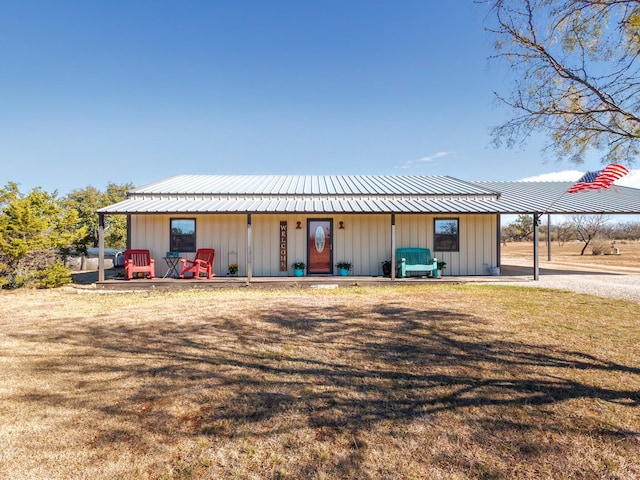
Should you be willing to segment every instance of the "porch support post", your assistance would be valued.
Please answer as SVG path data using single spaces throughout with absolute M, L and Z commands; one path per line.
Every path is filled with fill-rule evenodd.
M 551 215 L 549 212 L 547 215 L 547 253 L 548 261 L 551 261 L 552 258 L 551 249 L 552 244 L 551 239 Z
M 539 228 L 540 214 L 534 213 L 533 216 L 533 226 L 534 230 L 533 247 L 533 262 L 534 260 L 533 269 L 533 279 L 537 281 L 539 278 Z
M 127 213 L 126 218 L 126 230 L 127 234 L 126 239 L 126 249 L 130 249 L 132 248 L 131 243 L 132 234 L 131 223 L 131 215 Z
M 249 212 L 247 215 L 247 258 L 246 262 L 247 276 L 247 281 L 250 282 L 252 281 L 252 220 L 251 215 Z
M 497 234 L 496 242 L 497 252 L 496 250 L 497 257 L 496 259 L 497 265 L 496 265 L 499 269 L 501 266 L 501 249 L 502 241 L 501 234 L 502 236 L 501 223 L 501 216 L 499 212 L 496 216 L 496 236 Z
M 98 229 L 98 245 L 99 251 L 98 262 L 98 281 L 103 283 L 105 279 L 104 256 L 104 235 L 105 215 L 101 213 L 98 214 L 99 218 Z
M 396 246 L 396 226 L 395 215 L 393 212 L 391 215 L 391 273 L 390 277 L 392 281 L 396 279 L 396 258 L 395 254 Z

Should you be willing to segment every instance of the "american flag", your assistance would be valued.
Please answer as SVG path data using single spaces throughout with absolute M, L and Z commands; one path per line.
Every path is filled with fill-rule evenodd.
M 571 187 L 567 191 L 567 193 L 574 193 L 586 190 L 596 190 L 605 189 L 612 185 L 617 180 L 629 173 L 629 170 L 624 166 L 617 164 L 610 164 L 602 170 L 593 172 L 588 172 L 584 175 Z

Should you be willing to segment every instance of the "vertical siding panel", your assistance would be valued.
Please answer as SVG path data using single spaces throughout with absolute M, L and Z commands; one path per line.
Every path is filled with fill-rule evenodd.
M 466 244 L 465 255 L 464 275 L 475 275 L 475 250 L 477 247 L 477 224 L 474 216 L 464 215 L 466 230 L 467 246 Z
M 492 220 L 492 224 L 491 228 L 492 232 L 491 238 L 492 246 L 492 264 L 497 266 L 499 263 L 499 244 L 500 240 L 499 227 L 499 217 L 496 215 L 491 215 Z
M 207 225 L 210 233 L 208 239 L 209 244 L 202 247 L 211 247 L 216 249 L 216 255 L 214 261 L 214 270 L 217 276 L 226 276 L 228 273 L 228 265 L 231 263 L 237 263 L 239 268 L 238 275 L 246 275 L 247 224 L 247 219 L 246 215 L 237 214 L 221 214 L 207 216 Z
M 339 256 L 334 257 L 335 262 L 343 260 L 353 263 L 353 275 L 380 275 L 380 264 L 383 260 L 388 258 L 390 241 L 390 225 L 388 217 L 384 215 L 355 215 L 348 218 L 345 222 L 345 230 L 341 231 L 337 229 L 336 242 L 345 241 L 344 249 L 340 245 L 336 249 Z M 339 227 L 339 219 L 337 224 Z
M 470 244 L 469 237 L 470 226 L 467 218 L 463 215 L 457 215 L 456 218 L 459 218 L 459 251 L 455 253 L 455 259 L 452 258 L 452 262 L 447 264 L 447 271 L 451 265 L 450 275 L 464 275 L 468 274 L 468 254 L 467 252 Z
M 353 269 L 353 275 L 361 275 L 365 272 L 369 273 L 372 252 L 371 237 L 376 233 L 372 227 L 372 215 L 361 215 L 358 219 L 351 222 L 354 226 L 355 235 L 351 246 Z
M 230 217 L 223 215 L 211 215 L 206 217 L 207 236 L 202 240 L 207 243 L 206 247 L 214 248 L 216 252 L 214 260 L 213 271 L 218 276 L 226 276 L 228 272 L 228 255 L 230 250 L 234 249 L 234 233 L 231 229 Z M 240 268 L 240 262 L 238 262 Z
M 487 254 L 487 250 L 490 246 L 489 241 L 490 237 L 487 237 L 488 233 L 490 236 L 488 221 L 487 215 L 481 215 L 476 217 L 479 224 L 479 227 L 477 235 L 481 243 L 480 247 L 477 251 L 478 259 L 476 266 L 476 275 L 482 275 L 487 273 L 490 266 L 490 258 Z
M 428 216 L 423 214 L 417 216 L 418 224 L 418 239 L 421 248 L 430 248 L 430 245 L 428 241 L 428 229 L 427 220 Z
M 376 226 L 377 230 L 376 239 L 376 253 L 370 265 L 370 274 L 375 275 L 382 275 L 381 263 L 386 260 L 391 259 L 391 215 L 378 215 L 376 218 Z
M 139 248 L 140 240 L 140 235 L 142 235 L 144 230 L 144 221 L 142 216 L 138 215 L 130 215 L 130 226 L 131 224 L 130 234 L 131 238 L 129 239 L 130 241 L 131 248 Z
M 472 249 L 474 248 L 475 238 L 475 228 L 472 218 L 465 215 L 460 215 L 460 221 L 461 237 L 465 238 L 464 247 L 460 246 L 460 263 L 459 274 L 466 275 L 470 275 L 474 273 L 471 267 L 473 263 L 473 254 Z
M 295 216 L 292 222 L 294 230 L 289 238 L 288 249 L 289 247 L 289 259 L 288 257 L 289 267 L 293 262 L 302 261 L 307 262 L 306 248 L 307 230 L 307 218 L 312 218 L 301 214 Z M 296 230 L 296 222 L 301 221 L 301 230 Z
M 346 259 L 353 264 L 353 275 L 361 275 L 361 272 L 368 271 L 369 267 L 363 263 L 365 258 L 368 258 L 369 254 L 369 246 L 366 241 L 368 234 L 369 234 L 367 220 L 368 216 L 353 217 L 353 220 L 348 223 L 353 224 L 353 231 L 351 235 L 350 250 L 350 259 Z
M 498 265 L 498 242 L 499 240 L 497 230 L 498 226 L 497 215 L 486 215 L 487 219 L 487 228 L 490 230 L 487 232 L 485 237 L 489 243 L 487 250 L 487 255 L 486 257 L 490 266 L 494 267 Z
M 410 226 L 407 220 L 408 217 L 405 215 L 396 215 L 396 248 L 400 248 L 409 246 L 410 242 Z M 395 252 L 390 252 L 394 255 L 395 255 Z
M 265 216 L 259 215 L 252 215 L 252 246 L 253 250 L 252 269 L 252 274 L 255 276 L 263 276 L 265 258 L 264 257 L 264 250 L 268 248 L 269 235 L 267 229 L 266 219 Z
M 411 216 L 407 218 L 410 228 L 410 234 L 409 238 L 410 246 L 420 247 L 419 233 L 418 216 Z
M 396 215 L 396 243 L 397 248 L 410 247 L 415 247 L 428 248 L 428 239 L 427 230 L 428 216 L 424 215 Z
M 373 275 L 376 271 L 373 264 L 378 261 L 377 238 L 380 233 L 376 220 L 379 216 L 370 215 L 370 216 L 363 217 L 363 225 L 361 238 L 365 238 L 367 242 L 363 242 L 363 247 L 358 257 L 357 268 L 354 272 L 354 274 L 363 275 L 365 271 L 367 275 Z
M 488 268 L 489 267 L 495 266 L 492 253 L 494 249 L 494 245 L 493 239 L 495 235 L 493 233 L 494 229 L 493 228 L 494 224 L 493 220 L 494 216 L 490 215 L 483 215 L 482 217 L 484 221 L 484 238 L 486 239 L 483 253 L 484 263 L 488 264 Z M 481 272 L 481 274 L 485 274 L 489 272 Z
M 214 223 L 209 216 L 199 215 L 194 218 L 196 218 L 196 248 L 214 248 L 215 252 L 214 261 L 212 267 L 212 272 L 216 275 L 220 275 L 219 268 L 218 269 L 220 254 L 220 250 L 219 242 L 216 242 L 213 237 L 215 231 L 214 228 Z M 188 257 L 192 260 L 192 255 Z
M 168 216 L 164 215 L 132 215 L 131 218 L 131 248 L 138 249 L 149 249 L 151 256 L 155 261 L 156 276 L 163 276 L 167 268 L 165 263 L 161 260 L 168 248 L 169 229 L 168 225 Z M 162 225 L 166 222 L 167 224 L 166 231 L 163 236 Z
M 349 248 L 350 243 L 347 238 L 349 229 L 339 230 L 339 221 L 344 221 L 346 226 L 352 222 L 348 222 L 341 216 L 339 220 L 336 216 L 333 217 L 325 217 L 328 218 L 333 218 L 332 248 L 333 266 L 334 271 L 337 271 L 335 264 L 340 261 L 346 260 L 347 262 L 350 257 Z
M 279 251 L 279 227 L 280 221 L 288 221 L 288 232 L 290 240 L 290 223 L 287 219 L 280 216 L 272 215 L 255 215 L 252 217 L 253 235 L 253 246 L 254 254 L 253 259 L 254 275 L 259 276 L 276 275 L 279 269 L 279 264 L 275 261 L 280 257 L 276 257 Z
M 334 269 L 336 269 L 335 264 L 341 261 L 348 261 L 352 263 L 355 269 L 356 260 L 354 256 L 353 239 L 354 233 L 357 228 L 357 224 L 352 217 L 345 218 L 345 216 L 338 216 L 333 218 L 333 257 Z M 339 227 L 340 221 L 344 222 L 345 228 L 341 230 Z
M 148 245 L 150 245 L 152 257 L 155 259 L 155 264 L 156 268 L 160 268 L 163 276 L 168 269 L 166 263 L 163 259 L 169 249 L 170 228 L 168 215 L 164 215 L 160 216 L 149 216 L 150 233 L 146 239 Z M 156 272 L 157 276 L 160 272 Z
M 484 265 L 486 265 L 487 259 L 484 254 L 486 244 L 487 244 L 486 237 L 484 236 L 487 228 L 485 215 L 475 216 L 478 227 L 476 234 L 478 245 L 476 249 L 476 254 L 475 275 L 482 275 L 485 269 Z
M 473 257 L 469 266 L 469 272 L 473 275 L 477 275 L 482 272 L 484 259 L 482 252 L 484 251 L 484 243 L 482 240 L 482 233 L 484 230 L 484 222 L 482 218 L 477 215 L 467 215 L 473 222 L 473 244 L 471 250 L 473 253 Z
M 218 276 L 226 276 L 228 272 L 229 256 L 229 251 L 234 249 L 235 238 L 231 226 L 230 217 L 225 215 L 211 215 L 206 217 L 207 236 L 202 240 L 207 243 L 207 247 L 214 248 L 216 252 L 214 260 L 213 271 Z M 240 268 L 240 262 L 238 262 Z
M 476 271 L 478 242 L 478 229 L 482 226 L 477 222 L 477 217 L 465 215 L 466 221 L 469 227 L 468 231 L 469 237 L 469 244 L 466 269 L 469 275 L 475 275 Z
M 396 248 L 403 247 L 405 242 L 404 235 L 405 237 L 405 226 L 404 215 L 397 214 L 396 217 Z M 391 252 L 392 257 L 396 252 Z
M 363 215 L 348 222 L 354 225 L 354 236 L 350 245 L 351 259 L 353 266 L 353 275 L 361 275 L 365 272 L 370 272 L 371 243 L 371 236 L 375 235 L 375 231 L 372 229 L 371 220 L 371 216 L 367 215 Z

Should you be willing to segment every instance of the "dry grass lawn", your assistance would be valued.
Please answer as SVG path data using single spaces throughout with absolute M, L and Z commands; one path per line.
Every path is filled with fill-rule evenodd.
M 0 479 L 171 479 L 175 478 L 248 479 L 640 479 L 640 304 L 541 289 L 483 285 L 435 284 L 370 288 L 188 291 L 127 294 L 77 293 L 73 290 L 0 292 Z

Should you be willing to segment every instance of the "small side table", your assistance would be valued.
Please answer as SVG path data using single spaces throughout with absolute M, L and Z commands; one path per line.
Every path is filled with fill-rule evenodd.
M 171 278 L 179 278 L 178 266 L 182 257 L 166 256 L 164 258 L 168 268 L 166 272 L 163 277 L 164 278 L 170 277 Z

